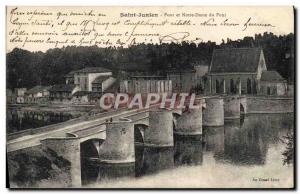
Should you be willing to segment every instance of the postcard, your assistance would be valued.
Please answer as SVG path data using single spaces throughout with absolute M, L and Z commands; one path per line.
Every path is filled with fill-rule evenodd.
M 295 189 L 295 152 L 294 148 L 295 114 L 294 105 L 295 57 L 294 7 L 290 6 L 147 6 L 116 6 L 6 6 L 6 145 L 7 187 L 13 189 L 38 188 L 81 189 L 288 189 Z

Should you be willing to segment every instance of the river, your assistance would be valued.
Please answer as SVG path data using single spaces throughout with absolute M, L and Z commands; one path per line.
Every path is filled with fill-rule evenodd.
M 194 137 L 183 137 L 175 136 L 174 143 L 174 147 L 166 148 L 153 148 L 140 146 L 136 146 L 135 150 L 136 162 L 131 164 L 98 165 L 94 165 L 88 162 L 82 161 L 82 179 L 83 187 L 102 188 L 258 188 L 293 187 L 293 165 L 283 165 L 283 157 L 282 152 L 286 149 L 286 145 L 280 141 L 287 133 L 293 131 L 294 127 L 294 118 L 293 114 L 249 114 L 237 120 L 226 120 L 224 126 L 220 127 L 204 127 L 202 136 Z

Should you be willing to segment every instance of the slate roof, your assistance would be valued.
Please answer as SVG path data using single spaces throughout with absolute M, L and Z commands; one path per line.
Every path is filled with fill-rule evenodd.
M 262 49 L 260 48 L 232 48 L 228 49 L 218 49 L 214 50 L 212 58 L 210 73 L 228 73 L 233 72 L 253 73 L 257 71 L 260 56 Z
M 71 84 L 57 84 L 59 85 L 55 85 L 48 91 L 55 92 L 72 92 L 76 86 L 77 85 Z
M 25 92 L 27 94 L 37 94 L 35 93 L 42 92 L 44 90 L 48 90 L 52 87 L 50 86 L 44 86 L 38 85 L 30 89 Z
M 106 80 L 110 77 L 112 76 L 98 76 L 92 83 L 92 84 L 97 83 L 101 83 Z
M 286 80 L 276 71 L 263 71 L 261 77 L 261 81 L 279 82 L 284 81 Z

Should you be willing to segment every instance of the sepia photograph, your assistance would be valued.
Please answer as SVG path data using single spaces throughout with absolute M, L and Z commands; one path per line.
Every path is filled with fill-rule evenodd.
M 290 6 L 25 6 L 10 5 L 5 7 L 6 73 L 6 153 L 7 187 L 11 189 L 296 189 L 295 139 L 295 90 L 295 8 Z

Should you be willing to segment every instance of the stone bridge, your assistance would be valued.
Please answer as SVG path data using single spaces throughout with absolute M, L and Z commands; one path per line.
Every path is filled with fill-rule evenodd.
M 237 96 L 206 96 L 200 98 L 200 109 L 160 109 L 156 106 L 149 109 L 139 110 L 125 110 L 101 117 L 88 122 L 84 121 L 72 125 L 68 127 L 65 126 L 44 134 L 36 134 L 15 139 L 9 140 L 7 146 L 8 152 L 23 149 L 25 145 L 29 146 L 41 144 L 45 148 L 49 148 L 53 150 L 58 154 L 71 162 L 71 187 L 81 185 L 81 163 L 82 157 L 90 157 L 100 163 L 130 163 L 135 161 L 135 145 L 140 145 L 154 147 L 172 147 L 174 143 L 173 134 L 180 135 L 197 136 L 202 135 L 202 126 L 224 126 L 224 119 L 239 119 L 241 114 L 258 113 L 276 113 L 289 112 L 293 111 L 293 99 L 289 98 L 280 98 Z M 113 122 L 107 122 L 109 118 L 113 118 Z M 23 146 L 18 147 L 19 143 Z M 84 153 L 91 153 L 90 155 Z

